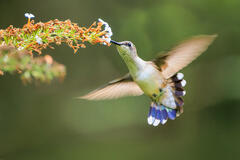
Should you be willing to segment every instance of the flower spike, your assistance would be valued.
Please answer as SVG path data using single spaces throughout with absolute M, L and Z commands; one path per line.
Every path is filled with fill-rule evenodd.
M 47 82 L 51 80 L 56 77 L 62 79 L 65 75 L 65 67 L 62 65 L 54 61 L 50 55 L 42 56 L 36 55 L 36 53 L 41 54 L 44 49 L 49 48 L 53 49 L 52 44 L 60 45 L 63 43 L 65 43 L 73 49 L 75 54 L 79 48 L 84 48 L 86 47 L 85 43 L 87 42 L 93 45 L 98 44 L 110 46 L 111 44 L 110 42 L 112 34 L 112 30 L 107 23 L 100 19 L 99 18 L 99 23 L 94 22 L 90 27 L 80 27 L 77 23 L 73 23 L 69 20 L 62 21 L 55 19 L 44 23 L 42 22 L 34 23 L 30 20 L 35 16 L 30 13 L 25 13 L 25 17 L 28 18 L 28 23 L 21 28 L 17 28 L 11 25 L 5 29 L 0 29 L 0 62 L 4 62 L 0 66 L 0 76 L 6 72 L 15 72 L 21 74 L 22 79 L 26 82 L 30 82 L 34 79 L 42 81 Z

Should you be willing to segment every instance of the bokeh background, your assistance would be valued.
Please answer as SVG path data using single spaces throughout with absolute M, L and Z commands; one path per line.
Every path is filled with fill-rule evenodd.
M 169 121 L 166 125 L 157 127 L 147 126 L 147 119 L 149 100 L 146 96 L 124 98 L 117 100 L 102 101 L 96 102 L 73 99 L 103 84 L 126 73 L 127 69 L 117 52 L 114 46 L 89 46 L 85 49 L 80 49 L 77 55 L 68 46 L 57 46 L 55 50 L 45 50 L 45 53 L 52 55 L 57 61 L 66 65 L 67 69 L 67 75 L 64 82 L 55 81 L 50 84 L 38 84 L 23 85 L 18 75 L 6 75 L 0 77 L 0 160 L 75 160 L 84 159 L 113 160 L 180 159 L 192 159 L 196 160 L 209 159 L 239 159 L 240 143 L 240 58 L 240 0 L 234 0 L 141 0 L 54 0 L 0 0 L 0 28 L 5 28 L 12 24 L 16 27 L 20 27 L 26 23 L 25 12 L 33 13 L 36 17 L 35 21 L 46 21 L 57 18 L 61 20 L 70 19 L 82 26 L 88 26 L 99 17 L 110 23 L 114 33 L 113 39 L 118 41 L 127 40 L 134 42 L 138 49 L 139 55 L 146 60 L 150 60 L 160 51 L 168 50 L 180 41 L 192 36 L 200 34 L 216 34 L 220 35 L 207 51 L 189 66 L 183 70 L 187 81 L 184 114 L 175 121 Z

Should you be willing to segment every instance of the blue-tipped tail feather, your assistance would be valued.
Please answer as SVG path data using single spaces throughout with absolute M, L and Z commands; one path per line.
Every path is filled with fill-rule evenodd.
M 150 110 L 148 116 L 148 124 L 150 125 L 157 126 L 161 123 L 163 125 L 167 122 L 168 118 L 172 120 L 174 120 L 176 117 L 176 110 L 174 109 L 170 109 L 162 105 L 159 105 L 155 103 L 152 103 L 150 107 Z
M 176 110 L 174 109 L 167 109 L 168 117 L 169 119 L 174 120 L 175 120 L 176 116 Z

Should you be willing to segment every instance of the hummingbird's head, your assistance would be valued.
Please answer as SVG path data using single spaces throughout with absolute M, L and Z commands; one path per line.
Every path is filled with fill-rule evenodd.
M 131 42 L 130 41 L 126 41 L 118 42 L 111 40 L 110 42 L 116 45 L 117 47 L 117 49 L 120 55 L 125 57 L 126 56 L 133 58 L 137 56 L 137 53 L 135 45 Z

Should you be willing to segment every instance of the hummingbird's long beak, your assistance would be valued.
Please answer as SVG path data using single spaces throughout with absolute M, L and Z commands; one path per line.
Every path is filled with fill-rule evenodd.
M 110 42 L 116 45 L 120 45 L 119 46 L 122 44 L 113 40 L 110 41 Z

